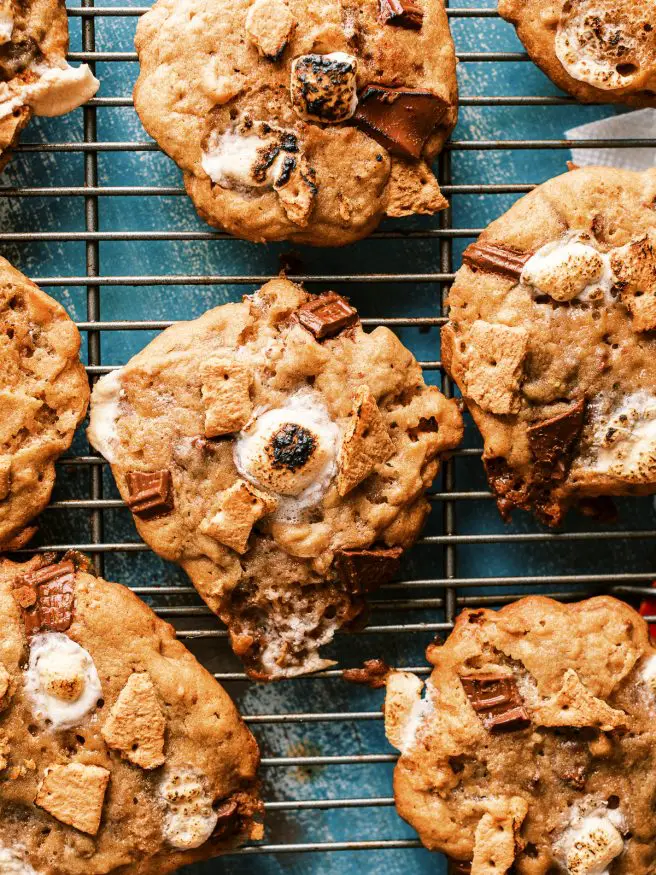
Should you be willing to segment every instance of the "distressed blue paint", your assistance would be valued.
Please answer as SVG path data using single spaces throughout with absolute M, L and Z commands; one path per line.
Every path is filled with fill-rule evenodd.
M 291 249 L 284 245 L 257 246 L 237 241 L 160 243 L 116 242 L 100 244 L 101 274 L 269 274 L 278 271 L 280 256 Z M 466 577 L 579 572 L 649 571 L 652 547 L 636 541 L 593 544 L 523 545 L 492 544 L 457 548 L 459 574 Z M 245 875 L 376 873 L 380 875 L 444 873 L 442 858 L 417 849 L 366 853 L 316 854 L 224 859 L 193 867 L 191 872 Z M 412 838 L 413 833 L 389 807 L 269 815 L 267 841 L 289 842 Z M 390 796 L 391 765 L 360 765 L 308 770 L 271 768 L 262 771 L 266 800 Z M 590 107 L 498 108 L 463 108 L 455 139 L 561 138 L 568 127 L 608 115 L 616 110 Z M 349 686 L 338 680 L 303 679 L 270 688 L 238 682 L 229 687 L 246 713 L 379 709 L 382 694 Z M 428 272 L 439 269 L 439 243 L 427 240 L 368 241 L 340 251 L 298 250 L 307 273 Z M 193 318 L 210 307 L 235 299 L 250 288 L 218 284 L 214 287 L 103 288 L 102 318 L 129 319 Z M 351 753 L 389 753 L 380 721 L 255 727 L 264 755 Z M 455 153 L 452 179 L 456 183 L 540 182 L 564 170 L 567 152 L 517 151 Z M 206 230 L 185 196 L 153 198 L 100 198 L 100 230 Z M 460 79 L 463 95 L 557 94 L 556 90 L 531 63 L 497 64 L 461 64 Z M 0 199 L 0 214 L 5 230 L 84 231 L 83 199 Z M 345 288 L 364 315 L 436 315 L 439 291 L 433 284 L 373 286 L 358 282 Z M 384 656 L 390 664 L 421 664 L 430 633 L 340 637 L 330 650 L 345 665 L 356 665 L 369 656 Z M 100 185 L 180 185 L 180 172 L 161 153 L 99 153 Z M 84 243 L 6 244 L 3 254 L 31 276 L 84 275 Z M 82 154 L 18 155 L 5 173 L 6 185 L 83 185 Z M 148 553 L 107 557 L 107 577 L 137 586 L 185 584 L 184 574 Z M 499 20 L 455 20 L 455 38 L 460 51 L 519 50 L 513 29 Z M 461 533 L 532 532 L 540 528 L 524 515 L 505 530 L 490 501 L 460 502 L 456 526 Z M 509 195 L 463 195 L 453 197 L 455 227 L 481 227 L 505 210 L 516 199 Z M 86 511 L 43 514 L 43 542 L 60 543 L 91 537 Z M 100 140 L 148 140 L 131 108 L 98 109 L 98 133 Z M 25 137 L 28 142 L 83 139 L 81 110 L 64 119 L 37 121 Z M 131 51 L 135 18 L 97 18 L 97 49 Z M 106 332 L 102 339 L 103 363 L 121 364 L 141 348 L 152 334 Z M 101 96 L 128 96 L 137 71 L 136 63 L 100 63 Z M 418 546 L 406 560 L 403 577 L 410 580 L 443 575 L 443 550 Z M 203 641 L 193 648 L 212 670 L 233 671 L 240 668 L 222 639 L 216 645 Z M 420 359 L 438 358 L 438 331 L 403 330 L 399 334 Z M 651 528 L 655 521 L 651 501 L 623 502 L 621 525 L 627 529 Z M 59 476 L 56 499 L 88 496 L 88 473 L 74 468 Z M 106 538 L 112 541 L 137 540 L 129 514 L 122 510 L 105 514 Z M 407 612 L 373 611 L 375 623 L 440 621 L 441 612 L 425 608 Z M 482 489 L 486 485 L 477 459 L 457 460 L 457 490 Z M 77 319 L 86 319 L 84 288 L 74 287 L 51 290 Z M 428 524 L 428 534 L 442 533 L 442 512 L 438 503 Z M 200 599 L 184 594 L 167 600 L 170 605 L 201 605 Z M 439 227 L 438 217 L 405 222 L 403 227 Z M 80 19 L 72 19 L 73 49 L 80 50 Z M 459 6 L 493 6 L 493 0 L 457 0 Z M 466 445 L 481 445 L 470 423 Z M 105 496 L 116 495 L 110 476 L 105 476 Z M 439 597 L 441 592 L 420 588 L 417 597 Z M 587 524 L 572 517 L 569 529 L 586 529 Z M 118 5 L 144 0 L 103 0 Z M 87 451 L 81 434 L 75 449 Z M 466 241 L 456 241 L 457 256 Z

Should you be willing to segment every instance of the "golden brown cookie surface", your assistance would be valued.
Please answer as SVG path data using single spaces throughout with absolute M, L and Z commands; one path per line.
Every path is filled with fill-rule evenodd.
M 362 611 L 364 595 L 395 573 L 402 550 L 415 541 L 430 507 L 424 494 L 438 472 L 441 456 L 459 443 L 463 426 L 456 403 L 424 384 L 420 366 L 392 332 L 382 326 L 365 335 L 355 310 L 339 295 L 312 296 L 287 280 L 277 279 L 240 303 L 216 308 L 195 321 L 168 329 L 121 369 L 98 382 L 93 397 L 89 438 L 111 463 L 121 493 L 132 510 L 141 536 L 161 555 L 182 565 L 209 606 L 230 626 L 233 646 L 253 675 L 267 679 L 307 672 L 326 666 L 317 650 Z
M 368 235 L 383 217 L 437 212 L 447 206 L 429 166 L 456 123 L 457 99 L 454 49 L 442 0 L 392 2 L 340 0 L 236 0 L 161 0 L 139 21 L 136 43 L 142 69 L 135 90 L 135 106 L 146 129 L 184 171 L 185 185 L 203 219 L 238 236 L 257 241 L 288 239 L 316 245 L 341 245 Z
M 624 103 L 634 106 L 656 106 L 656 9 L 650 0 L 499 0 L 499 13 L 514 25 L 531 58 L 558 86 L 583 102 Z
M 656 489 L 656 213 L 656 174 L 587 167 L 551 180 L 518 202 L 468 249 L 449 296 L 450 320 L 442 332 L 444 362 L 459 386 L 485 441 L 484 462 L 502 514 L 506 516 L 516 507 L 534 511 L 546 524 L 559 524 L 570 504 L 597 496 L 655 493 Z
M 7 262 L 0 258 L 0 365 L 3 375 L 0 390 L 0 547 L 20 546 L 34 533 L 25 527 L 48 503 L 55 479 L 54 461 L 70 446 L 74 432 L 86 413 L 89 395 L 88 380 L 79 358 L 80 335 L 61 305 L 45 294 Z
M 485 610 L 464 611 L 444 646 L 431 645 L 426 654 L 434 668 L 426 684 L 412 674 L 397 671 L 388 677 L 385 713 L 387 739 L 402 752 L 393 779 L 397 811 L 416 829 L 427 848 L 443 851 L 473 875 L 514 872 L 520 875 L 545 875 L 561 871 L 576 875 L 611 872 L 615 875 L 646 875 L 654 870 L 656 825 L 650 788 L 656 738 L 654 729 L 656 656 L 643 619 L 625 604 L 606 596 L 567 606 L 542 597 L 530 597 L 496 612 Z
M 118 871 L 138 875 L 170 872 L 187 863 L 211 857 L 248 839 L 262 837 L 256 772 L 259 759 L 257 746 L 225 692 L 176 639 L 173 630 L 124 587 L 94 577 L 85 571 L 82 557 L 45 555 L 23 564 L 0 562 L 0 614 L 3 632 L 0 647 L 0 870 L 29 875 L 96 875 Z

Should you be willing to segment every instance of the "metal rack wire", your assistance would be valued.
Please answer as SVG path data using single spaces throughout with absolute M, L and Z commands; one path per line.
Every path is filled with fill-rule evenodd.
M 374 606 L 374 621 L 358 636 L 390 642 L 415 634 L 426 644 L 433 633 L 448 632 L 459 609 L 473 605 L 499 605 L 537 589 L 563 600 L 603 591 L 634 599 L 648 592 L 655 571 L 609 569 L 604 573 L 547 573 L 460 577 L 458 564 L 461 548 L 498 544 L 508 549 L 523 545 L 552 545 L 555 550 L 570 544 L 643 542 L 656 536 L 656 528 L 600 529 L 591 524 L 559 533 L 532 530 L 460 531 L 456 513 L 471 504 L 491 505 L 488 488 L 462 488 L 459 464 L 478 465 L 479 446 L 468 446 L 458 451 L 445 467 L 431 498 L 441 522 L 441 532 L 424 536 L 418 544 L 442 564 L 438 574 L 395 582 L 384 587 Z M 91 379 L 117 365 L 103 361 L 101 340 L 104 333 L 160 330 L 172 323 L 165 320 L 108 320 L 101 317 L 101 296 L 107 287 L 165 287 L 261 284 L 272 276 L 247 273 L 232 275 L 120 275 L 102 272 L 101 244 L 115 242 L 230 241 L 229 235 L 208 230 L 106 230 L 101 226 L 99 198 L 184 197 L 181 185 L 100 185 L 97 159 L 104 152 L 157 152 L 157 145 L 147 140 L 112 142 L 98 140 L 98 112 L 104 108 L 132 107 L 132 99 L 126 95 L 93 99 L 84 109 L 83 141 L 21 144 L 18 152 L 79 153 L 84 161 L 84 186 L 1 187 L 0 198 L 82 198 L 84 203 L 85 230 L 60 233 L 56 230 L 0 233 L 2 244 L 80 242 L 85 246 L 86 268 L 84 275 L 33 276 L 45 288 L 80 287 L 86 290 L 86 318 L 76 324 L 86 336 L 88 369 Z M 433 272 L 310 274 L 291 277 L 310 285 L 330 283 L 336 286 L 389 283 L 429 284 L 437 290 L 435 315 L 364 318 L 366 326 L 385 325 L 393 329 L 434 330 L 445 322 L 444 300 L 457 262 L 456 243 L 477 236 L 481 228 L 454 227 L 450 209 L 429 226 L 411 230 L 386 228 L 373 234 L 374 239 L 434 241 L 440 270 Z M 62 458 L 58 467 L 88 472 L 88 492 L 52 502 L 47 513 L 88 512 L 88 541 L 37 545 L 33 550 L 78 549 L 92 556 L 98 573 L 102 573 L 107 555 L 147 553 L 148 548 L 136 538 L 126 541 L 105 540 L 105 513 L 120 511 L 124 502 L 105 495 L 105 461 L 89 452 Z M 516 195 L 532 190 L 533 182 L 498 184 L 453 184 L 451 173 L 453 155 L 470 151 L 494 153 L 506 150 L 566 150 L 574 146 L 656 146 L 656 141 L 575 142 L 557 139 L 453 139 L 440 157 L 439 169 L 443 192 L 450 198 L 459 195 Z M 135 593 L 149 597 L 160 615 L 175 623 L 180 637 L 190 646 L 225 644 L 226 632 L 197 598 L 190 584 L 133 586 Z M 354 687 L 349 699 L 351 706 L 332 711 L 314 710 L 244 712 L 255 732 L 282 724 L 306 727 L 349 724 L 364 726 L 381 721 L 380 698 L 364 697 L 373 707 L 361 710 L 362 691 Z M 242 849 L 239 856 L 317 852 L 402 850 L 419 848 L 419 844 L 391 818 L 382 836 L 369 840 L 316 841 L 301 835 L 299 840 L 280 842 L 274 832 L 263 844 Z M 389 768 L 396 758 L 380 739 L 376 749 L 349 754 L 337 746 L 328 753 L 314 753 L 311 743 L 300 753 L 265 755 L 262 763 L 267 789 L 274 785 L 265 778 L 269 770 L 366 766 Z M 137 60 L 133 51 L 96 51 L 96 23 L 103 17 L 138 17 L 146 8 L 134 6 L 96 7 L 93 0 L 82 0 L 82 6 L 67 10 L 71 19 L 81 19 L 81 51 L 71 52 L 70 60 L 119 65 Z M 289 813 L 297 820 L 303 813 L 363 809 L 374 813 L 394 806 L 391 796 L 358 794 L 336 799 L 318 793 L 310 798 L 266 798 L 269 815 Z M 570 98 L 555 96 L 490 96 L 462 97 L 462 107 L 540 107 L 572 105 Z M 460 52 L 461 64 L 527 62 L 523 52 Z M 497 19 L 497 12 L 488 8 L 449 8 L 450 19 Z M 242 692 L 248 685 L 243 671 L 214 671 L 216 678 Z M 341 667 L 292 682 L 297 685 L 340 681 Z M 421 362 L 427 372 L 441 371 L 439 360 Z M 191 601 L 195 604 L 170 605 L 168 597 Z M 425 675 L 428 669 L 423 664 L 405 667 Z M 454 393 L 448 379 L 441 379 L 446 395 Z M 398 620 L 409 614 L 418 614 L 416 622 Z M 376 622 L 377 612 L 396 621 Z

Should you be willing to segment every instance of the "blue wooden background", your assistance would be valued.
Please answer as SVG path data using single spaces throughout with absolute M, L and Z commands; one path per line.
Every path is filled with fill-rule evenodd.
M 99 244 L 100 276 L 171 275 L 263 276 L 277 273 L 281 257 L 293 251 L 305 274 L 428 274 L 440 271 L 439 240 L 423 236 L 390 240 L 372 239 L 342 250 L 326 251 L 213 239 L 180 241 L 104 240 Z M 492 536 L 489 542 L 456 546 L 457 572 L 464 578 L 516 577 L 526 575 L 649 573 L 653 566 L 653 545 L 645 538 L 631 539 L 506 542 L 494 535 L 543 531 L 524 514 L 505 528 L 489 498 L 457 502 L 457 533 Z M 11 240 L 12 233 L 85 231 L 84 198 L 47 195 L 16 197 L 0 192 L 2 254 L 33 278 L 81 277 L 85 271 L 85 241 Z M 191 868 L 190 872 L 244 875 L 365 873 L 444 873 L 443 859 L 420 849 L 402 849 L 228 857 Z M 268 812 L 267 843 L 297 843 L 411 839 L 415 836 L 387 803 L 379 806 Z M 370 797 L 384 800 L 391 795 L 392 763 L 303 766 L 272 765 L 262 769 L 264 792 L 267 802 Z M 156 320 L 194 318 L 210 307 L 236 299 L 256 286 L 225 282 L 213 285 L 101 285 L 101 320 Z M 463 106 L 454 140 L 465 144 L 483 140 L 562 139 L 567 128 L 618 112 L 610 107 L 522 106 Z M 265 757 L 349 754 L 391 754 L 379 719 L 254 724 Z M 309 712 L 378 711 L 383 694 L 347 685 L 336 679 L 301 679 L 268 688 L 237 680 L 226 685 L 247 715 Z M 565 170 L 568 150 L 497 149 L 488 151 L 470 148 L 453 150 L 452 172 L 454 185 L 538 183 Z M 99 227 L 101 232 L 207 231 L 185 196 L 100 196 Z M 558 90 L 530 63 L 522 61 L 462 62 L 459 75 L 462 97 L 556 95 Z M 439 284 L 353 281 L 337 289 L 351 296 L 363 316 L 439 315 Z M 366 657 L 381 656 L 394 665 L 424 665 L 423 651 L 433 632 L 385 632 L 338 638 L 330 650 L 344 667 L 357 665 Z M 181 187 L 179 170 L 159 151 L 98 152 L 99 185 Z M 84 156 L 80 151 L 46 153 L 25 151 L 18 154 L 4 173 L 3 185 L 45 188 L 84 185 Z M 371 615 L 374 624 L 440 623 L 442 589 L 429 585 L 388 587 Z M 184 574 L 147 552 L 119 552 L 106 555 L 105 576 L 135 587 L 187 586 Z M 512 28 L 497 18 L 451 19 L 459 52 L 521 51 Z M 462 193 L 452 195 L 454 227 L 481 228 L 511 205 L 518 194 Z M 39 544 L 89 543 L 91 536 L 89 511 L 67 508 L 44 512 Z M 98 141 L 149 142 L 131 106 L 97 108 Z M 83 113 L 79 110 L 64 119 L 38 120 L 25 132 L 25 143 L 82 141 Z M 132 52 L 136 17 L 96 17 L 96 50 Z M 404 563 L 403 581 L 421 581 L 444 577 L 443 547 L 419 544 Z M 97 63 L 101 97 L 129 97 L 138 67 L 132 60 Z M 102 364 L 121 364 L 146 344 L 152 331 L 102 332 Z M 214 672 L 240 671 L 224 639 L 188 643 Z M 89 472 L 86 468 L 61 466 L 55 500 L 89 497 Z M 404 328 L 399 335 L 421 360 L 439 359 L 438 329 Z M 650 500 L 622 502 L 620 527 L 629 531 L 654 529 L 654 510 Z M 128 511 L 104 510 L 105 539 L 109 542 L 139 541 Z M 87 319 L 85 286 L 66 283 L 47 287 L 79 322 Z M 486 490 L 479 459 L 465 455 L 456 459 L 456 490 Z M 152 595 L 149 602 L 170 615 L 175 607 L 201 607 L 201 601 L 186 591 L 177 596 Z M 439 217 L 386 224 L 387 229 L 439 229 Z M 177 628 L 218 628 L 216 621 L 202 616 L 181 618 Z M 426 533 L 443 534 L 442 505 L 437 501 Z M 570 517 L 567 532 L 602 531 L 583 519 Z M 452 0 L 459 8 L 495 8 L 493 0 Z M 80 17 L 71 17 L 72 51 L 81 50 Z M 500 589 L 482 585 L 459 590 L 459 595 L 500 594 Z M 469 422 L 466 447 L 480 447 L 480 439 Z M 104 473 L 104 496 L 117 497 L 109 472 Z M 469 239 L 456 238 L 453 263 L 458 267 L 460 252 Z M 126 6 L 131 0 L 103 0 L 102 6 Z M 73 452 L 89 453 L 80 433 Z M 552 592 L 559 588 L 547 579 L 537 590 Z M 439 381 L 439 372 L 428 372 L 428 379 Z M 526 585 L 503 590 L 524 593 Z

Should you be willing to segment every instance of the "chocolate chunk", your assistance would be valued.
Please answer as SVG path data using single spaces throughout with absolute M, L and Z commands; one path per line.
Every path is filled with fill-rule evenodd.
M 532 256 L 533 252 L 524 252 L 497 244 L 490 244 L 478 242 L 469 246 L 463 253 L 463 262 L 473 268 L 487 272 L 500 274 L 519 281 L 523 269 Z
M 390 581 L 398 571 L 403 550 L 399 547 L 374 550 L 340 550 L 336 552 L 334 562 L 335 567 L 342 581 L 353 594 L 369 593 L 374 591 L 380 586 Z
M 462 677 L 460 679 L 467 697 L 487 730 L 491 732 L 512 732 L 527 728 L 531 722 L 514 680 L 511 676 L 498 674 L 482 674 Z
M 26 633 L 32 635 L 41 630 L 63 632 L 69 628 L 72 622 L 74 606 L 75 567 L 72 561 L 68 561 L 47 565 L 37 571 L 25 574 L 14 588 L 13 593 L 15 599 L 22 609 Z
M 164 470 L 149 473 L 137 472 L 129 472 L 127 476 L 127 482 L 129 493 L 127 504 L 135 515 L 147 520 L 157 518 L 167 514 L 173 510 L 174 504 L 172 493 L 172 480 L 170 471 Z
M 462 861 L 448 858 L 448 875 L 470 875 L 472 867 L 472 861 Z
M 551 483 L 561 483 L 567 478 L 572 454 L 582 429 L 585 415 L 585 399 L 576 402 L 568 411 L 529 427 L 527 431 L 529 445 L 536 464 L 535 479 L 542 481 L 547 480 Z
M 297 310 L 297 317 L 300 323 L 314 335 L 317 340 L 321 340 L 335 336 L 347 328 L 357 324 L 359 318 L 356 310 L 350 305 L 346 299 L 334 292 L 329 292 L 312 299 Z
M 392 669 L 382 659 L 366 660 L 361 668 L 353 669 L 348 669 L 343 672 L 343 679 L 349 682 L 368 686 L 373 689 L 379 689 L 386 685 L 387 678 Z
M 440 97 L 427 91 L 385 87 L 381 85 L 368 85 L 360 96 L 358 106 L 353 117 L 356 124 L 391 153 L 412 159 L 420 159 L 425 144 L 435 127 L 447 110 L 447 103 Z
M 415 30 L 421 29 L 423 22 L 423 13 L 419 6 L 407 0 L 380 0 L 380 16 L 383 23 L 387 24 Z

